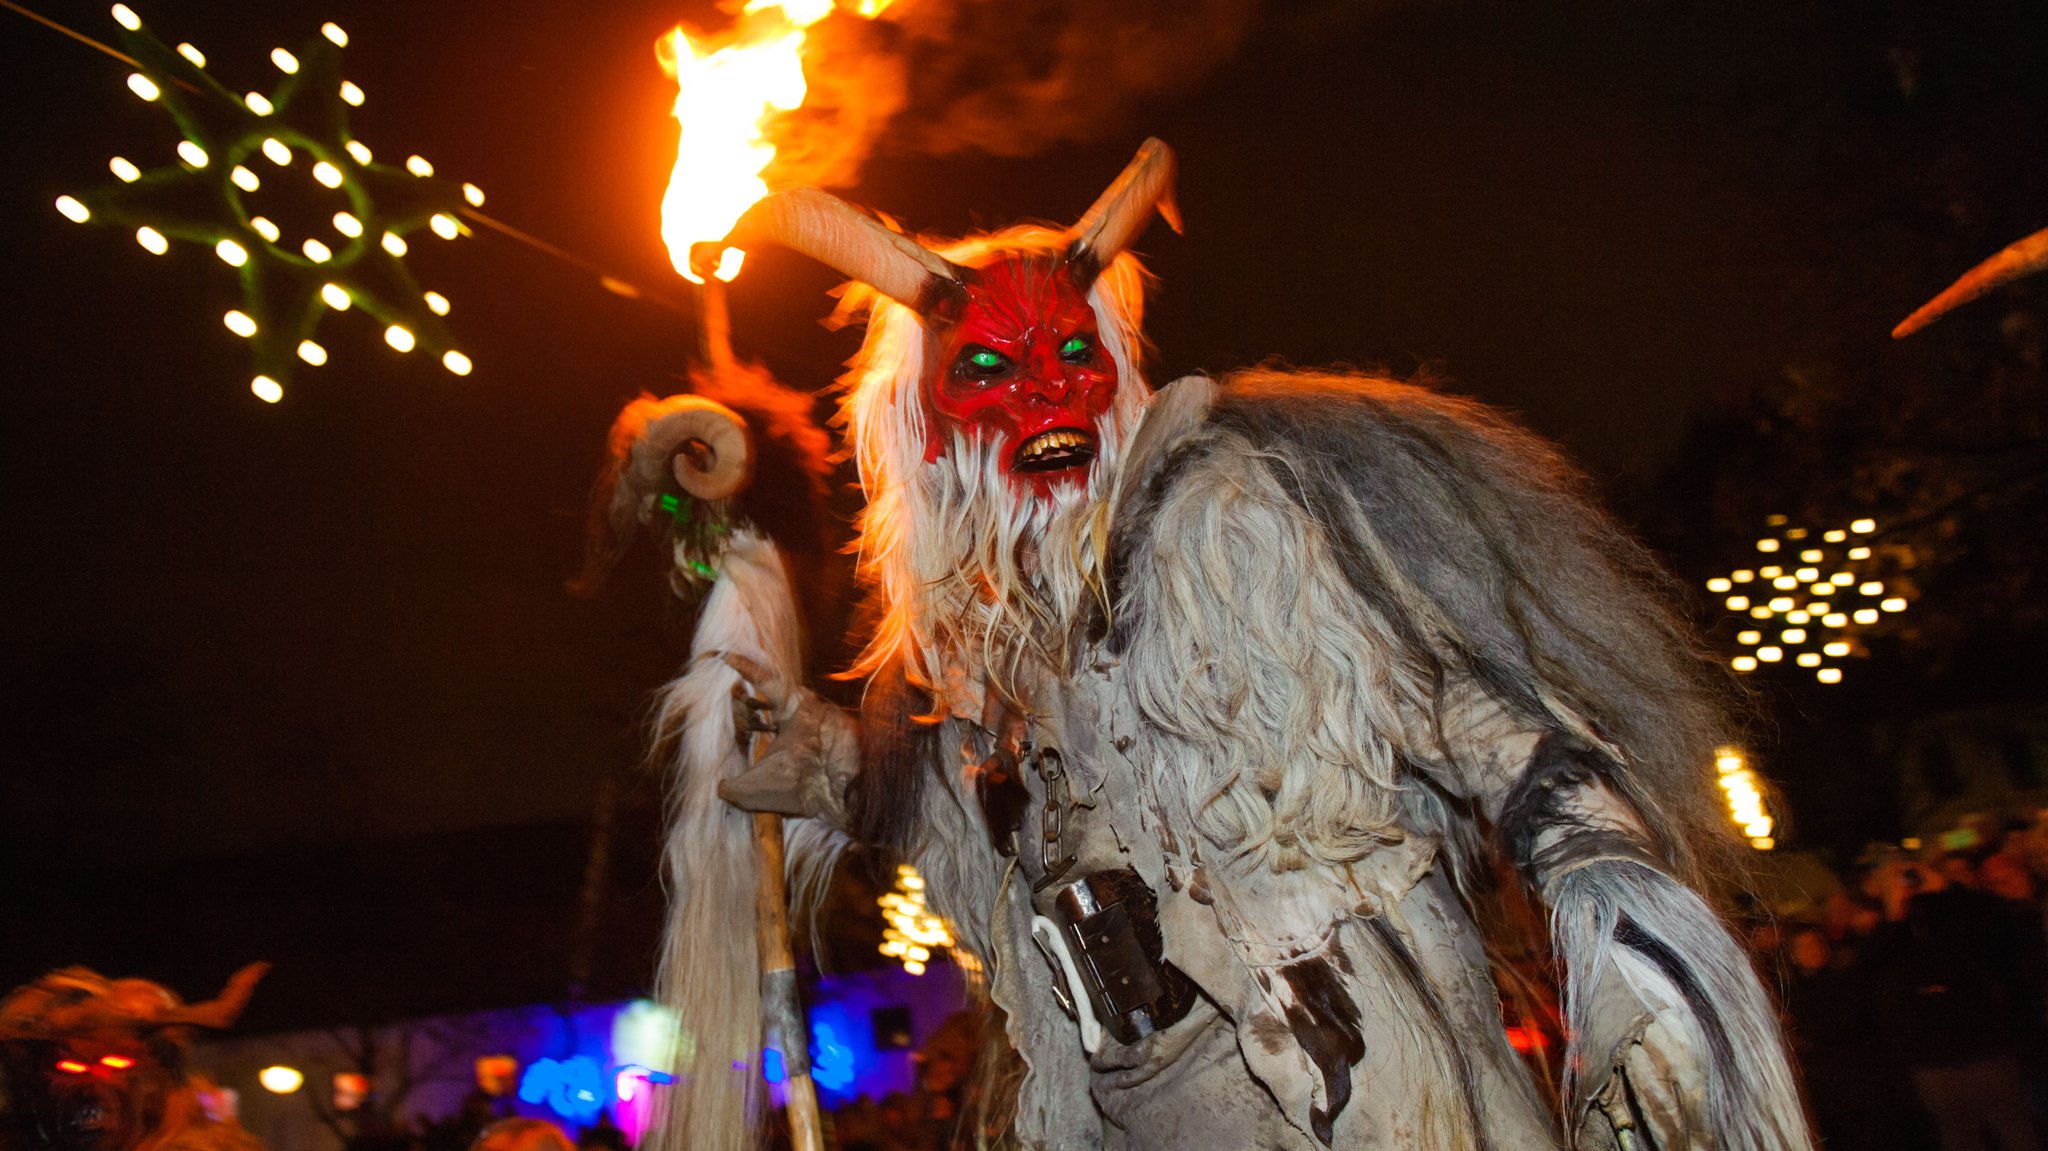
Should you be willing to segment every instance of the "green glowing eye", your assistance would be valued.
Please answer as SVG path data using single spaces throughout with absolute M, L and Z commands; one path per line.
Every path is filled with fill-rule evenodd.
M 1089 353 L 1091 345 L 1087 337 L 1077 335 L 1065 342 L 1060 349 L 1059 355 L 1065 359 L 1075 359 L 1083 357 Z
M 1006 361 L 1000 354 L 990 350 L 983 349 L 970 354 L 969 361 L 976 367 L 987 369 L 996 369 L 1002 367 Z

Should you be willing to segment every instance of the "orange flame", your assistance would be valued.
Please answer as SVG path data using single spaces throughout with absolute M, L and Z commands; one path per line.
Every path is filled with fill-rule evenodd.
M 704 280 L 691 266 L 690 246 L 726 237 L 745 211 L 769 192 L 762 175 L 777 151 L 763 134 L 770 117 L 801 107 L 808 90 L 801 63 L 807 28 L 834 12 L 834 0 L 747 0 L 735 28 L 714 41 L 679 24 L 656 43 L 657 58 L 679 85 L 673 113 L 680 126 L 677 157 L 662 206 L 662 235 L 676 270 L 692 283 Z M 713 274 L 727 282 L 737 275 L 745 253 L 728 247 Z M 867 19 L 879 15 L 894 0 L 849 0 L 846 11 Z

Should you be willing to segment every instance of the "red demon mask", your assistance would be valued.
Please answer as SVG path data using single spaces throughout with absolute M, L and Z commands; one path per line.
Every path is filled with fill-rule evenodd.
M 942 457 L 955 432 L 999 445 L 1004 473 L 1045 491 L 1061 480 L 1079 478 L 1099 452 L 1098 420 L 1112 405 L 1119 382 L 1116 364 L 1100 341 L 1095 314 L 1064 260 L 1043 256 L 1008 258 L 975 271 L 959 319 L 941 337 L 939 358 L 928 383 L 927 463 Z

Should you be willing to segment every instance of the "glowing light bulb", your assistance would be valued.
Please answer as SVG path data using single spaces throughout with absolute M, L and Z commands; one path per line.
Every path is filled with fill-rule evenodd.
M 372 162 L 373 156 L 371 150 L 359 141 L 351 140 L 344 145 L 349 154 L 359 165 L 369 166 Z
M 1725 601 L 1725 606 L 1732 611 L 1739 611 L 1747 608 L 1751 605 L 1748 597 L 1738 595 L 1728 597 Z
M 1825 615 L 1831 610 L 1831 605 L 1825 601 L 1815 600 L 1808 604 L 1806 610 L 1811 615 L 1816 617 Z M 1832 591 L 1831 585 L 1817 585 L 1828 589 L 1826 590 Z
M 330 41 L 339 47 L 346 47 L 349 41 L 346 32 L 339 26 L 332 21 L 324 23 L 321 27 L 322 34 Z
M 324 263 L 332 259 L 332 251 L 323 243 L 317 239 L 309 238 L 302 244 L 302 251 L 308 259 L 315 263 Z
M 1858 586 L 1858 591 L 1865 596 L 1874 596 L 1881 595 L 1885 589 L 1881 581 L 1868 581 Z
M 1755 657 L 1764 662 L 1779 662 L 1783 656 L 1783 652 L 1781 648 L 1774 646 L 1765 646 L 1758 649 Z
M 1887 612 L 1900 612 L 1906 609 L 1907 601 L 1901 597 L 1892 597 L 1881 601 L 1880 608 Z
M 1881 613 L 1874 609 L 1859 609 L 1853 613 L 1852 617 L 1855 623 L 1863 625 L 1873 624 L 1877 622 Z
M 1770 607 L 1774 612 L 1788 612 L 1794 609 L 1795 601 L 1789 597 L 1777 597 L 1768 602 Z
M 1860 534 L 1870 534 L 1876 531 L 1876 525 L 1874 519 L 1864 518 L 1851 522 L 1850 531 Z
M 1774 613 L 1767 605 L 1758 605 L 1750 609 L 1750 614 L 1752 618 L 1760 620 L 1771 619 Z
M 1849 655 L 1850 647 L 1849 643 L 1837 641 L 1824 645 L 1823 650 L 1824 654 L 1831 657 L 1841 657 Z
M 167 239 L 159 231 L 147 225 L 137 228 L 136 237 L 138 244 L 155 255 L 162 255 L 166 253 L 169 245 Z
M 1801 625 L 1809 622 L 1810 614 L 1805 611 L 1796 609 L 1785 613 L 1785 619 L 1788 624 Z
M 1772 580 L 1773 587 L 1779 590 L 1790 590 L 1799 586 L 1799 581 L 1796 577 L 1789 575 L 1781 575 Z
M 261 93 L 252 91 L 245 94 L 244 101 L 246 107 L 253 113 L 259 116 L 268 116 L 272 114 L 275 106 Z
M 56 209 L 69 220 L 78 223 L 88 222 L 91 217 L 90 211 L 84 203 L 69 195 L 61 195 L 54 202 Z
M 193 168 L 197 169 L 206 167 L 209 161 L 209 157 L 205 150 L 197 144 L 189 140 L 184 140 L 177 145 L 177 153 L 184 162 Z
M 1794 574 L 1797 581 L 1803 583 L 1814 582 L 1821 577 L 1816 567 L 1803 567 L 1796 570 Z
M 1806 528 L 1801 527 L 1788 529 L 1786 533 L 1786 537 L 1793 540 L 1797 540 L 1804 539 L 1809 534 Z
M 339 92 L 342 99 L 350 105 L 359 107 L 363 105 L 366 97 L 363 89 L 352 81 L 345 80 L 340 83 Z
M 1774 538 L 1765 538 L 1757 541 L 1756 547 L 1759 552 L 1771 553 L 1780 550 L 1780 541 Z
M 1818 670 L 1816 674 L 1818 681 L 1824 684 L 1835 684 L 1842 681 L 1842 669 L 1831 667 L 1825 667 Z
M 1761 632 L 1754 630 L 1744 630 L 1737 634 L 1737 642 L 1747 645 L 1755 645 L 1761 642 Z
M 223 315 L 223 324 L 235 335 L 245 338 L 253 337 L 257 330 L 257 324 L 250 316 L 238 310 L 230 310 Z
M 903 962 L 903 968 L 909 975 L 920 976 L 925 973 L 927 969 L 925 963 L 908 959 Z
M 232 169 L 230 178 L 235 185 L 245 192 L 256 192 L 260 187 L 260 179 L 252 170 L 244 166 L 238 165 Z
M 273 48 L 269 58 L 279 70 L 287 74 L 296 74 L 299 69 L 299 62 L 294 55 L 282 47 Z
M 430 228 L 438 236 L 445 240 L 453 240 L 459 233 L 459 227 L 454 218 L 442 213 L 436 213 L 430 219 Z
M 1782 575 L 1784 570 L 1779 566 L 1773 565 L 1759 568 L 1758 574 L 1765 579 L 1773 579 Z
M 381 246 L 394 257 L 403 257 L 409 249 L 405 240 L 396 234 L 386 231 L 382 237 Z
M 481 207 L 485 201 L 485 196 L 482 190 L 476 185 L 472 183 L 463 183 L 462 190 L 466 201 L 473 207 Z
M 245 265 L 248 259 L 248 251 L 232 239 L 222 239 L 215 246 L 216 255 L 230 266 L 239 267 Z
M 262 1069 L 258 1074 L 259 1083 L 267 1090 L 277 1094 L 289 1094 L 298 1090 L 304 1084 L 304 1075 L 296 1069 L 288 1066 L 275 1065 Z M 267 382 L 267 377 L 258 377 L 258 382 Z M 271 386 L 275 390 L 278 386 L 272 381 Z M 264 396 L 260 390 L 257 395 Z M 280 396 L 281 389 L 277 389 Z
M 1824 552 L 1819 549 L 1808 549 L 1800 552 L 1800 558 L 1802 562 L 1811 564 L 1820 562 L 1823 558 Z
M 444 316 L 448 315 L 451 309 L 450 301 L 444 296 L 438 292 L 429 290 L 423 293 L 423 299 L 431 311 L 437 315 Z
M 351 299 L 346 290 L 333 283 L 326 283 L 321 289 L 320 294 L 323 301 L 331 308 L 338 311 L 345 311 L 351 306 Z
M 265 217 L 258 216 L 250 218 L 250 227 L 270 243 L 275 243 L 279 240 L 281 233 L 277 226 Z
M 1845 540 L 1847 533 L 1841 529 L 1835 529 L 1825 532 L 1823 539 L 1829 542 L 1841 542 Z
M 297 347 L 297 353 L 302 360 L 312 366 L 323 366 L 327 361 L 327 353 L 321 345 L 310 339 L 301 341 Z
M 124 182 L 132 183 L 140 178 L 141 172 L 137 166 L 123 157 L 115 156 L 110 159 L 109 164 L 110 171 L 118 178 Z
M 410 173 L 418 177 L 431 177 L 434 170 L 430 162 L 417 154 L 407 157 L 405 167 Z
M 138 31 L 141 27 L 141 22 L 138 16 L 125 4 L 114 4 L 111 9 L 112 16 L 121 26 L 129 31 Z
M 1805 642 L 1807 636 L 1804 628 L 1786 628 L 1781 634 L 1782 641 L 1789 645 L 1796 645 Z
M 1731 579 L 1737 583 L 1747 583 L 1752 581 L 1754 577 L 1754 573 L 1746 569 L 1742 569 L 1731 572 Z
M 1823 624 L 1828 627 L 1838 629 L 1848 625 L 1849 617 L 1844 613 L 1834 612 L 1823 616 Z
M 1733 670 L 1744 673 L 1753 671 L 1758 667 L 1758 662 L 1753 656 L 1743 655 L 1735 657 L 1730 661 L 1730 665 Z
M 160 96 L 161 91 L 157 84 L 147 76 L 140 73 L 133 73 L 128 77 L 127 85 L 134 94 L 145 101 L 154 101 Z
M 292 159 L 291 149 L 275 137 L 265 139 L 262 143 L 261 148 L 266 157 L 279 166 L 285 166 L 290 164 Z
M 474 368 L 470 358 L 458 351 L 450 350 L 443 355 L 442 360 L 445 369 L 458 376 L 468 376 Z
M 401 353 L 410 352 L 416 345 L 416 338 L 410 330 L 400 325 L 394 324 L 388 327 L 384 333 L 387 344 Z
M 1872 553 L 1870 548 L 1861 546 L 1850 549 L 1847 553 L 1847 558 L 1853 561 L 1857 561 L 1868 559 Z
M 1726 592 L 1731 589 L 1732 583 L 1729 579 L 1716 577 L 1707 581 L 1706 588 L 1712 592 Z
M 1795 661 L 1798 666 L 1808 668 L 1818 667 L 1822 661 L 1820 653 L 1806 652 L 1797 655 Z
M 340 188 L 344 178 L 342 173 L 335 165 L 328 161 L 322 159 L 313 166 L 312 173 L 316 181 L 329 189 Z
M 179 53 L 196 67 L 203 69 L 206 65 L 206 59 L 202 52 L 190 43 L 181 43 L 176 47 Z
M 347 211 L 335 213 L 332 221 L 334 228 L 343 235 L 352 238 L 360 237 L 363 233 L 364 229 L 360 220 Z

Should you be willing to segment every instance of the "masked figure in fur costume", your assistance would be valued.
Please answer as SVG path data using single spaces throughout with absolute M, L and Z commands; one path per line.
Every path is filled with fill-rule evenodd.
M 858 721 L 797 686 L 752 674 L 782 724 L 771 755 L 721 789 L 735 805 L 808 817 L 911 858 L 958 941 L 981 959 L 1025 1072 L 1012 1128 L 1023 1146 L 1049 1148 L 1802 1148 L 1810 1145 L 1772 1006 L 1741 950 L 1694 887 L 1723 851 L 1709 764 L 1723 723 L 1649 557 L 1584 500 L 1576 474 L 1548 447 L 1479 405 L 1383 378 L 1260 370 L 1148 390 L 1139 365 L 1142 272 L 1125 249 L 1157 208 L 1171 221 L 1172 154 L 1155 140 L 1073 229 L 1018 228 L 927 248 L 821 192 L 785 192 L 754 209 L 734 242 L 775 239 L 830 263 L 862 285 L 869 327 L 845 407 L 868 504 L 859 546 L 879 619 L 858 671 L 871 679 Z M 1509 1045 L 1469 893 L 1503 851 L 1549 910 L 1571 1048 L 1557 1117 Z

